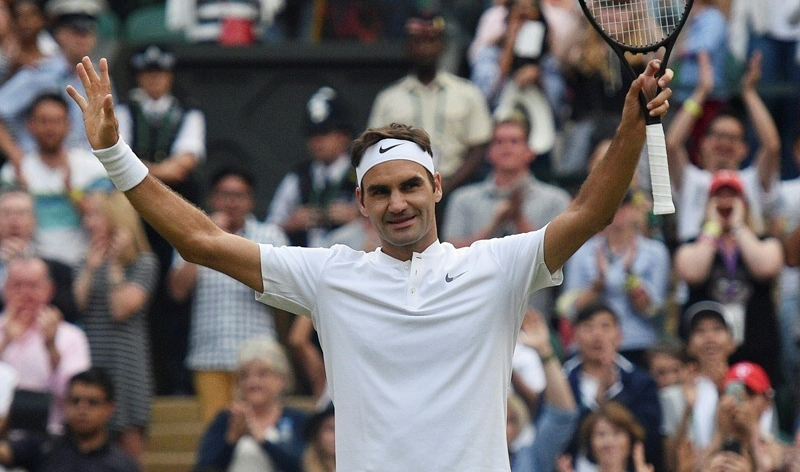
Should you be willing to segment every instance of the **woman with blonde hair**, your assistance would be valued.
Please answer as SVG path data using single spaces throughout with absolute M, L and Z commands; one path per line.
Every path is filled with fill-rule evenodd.
M 90 245 L 85 263 L 74 283 L 75 300 L 81 313 L 81 321 L 89 341 L 93 366 L 105 368 L 111 375 L 117 395 L 115 413 L 111 423 L 111 429 L 124 449 L 141 462 L 145 448 L 144 437 L 150 418 L 150 406 L 152 395 L 152 380 L 146 320 L 146 311 L 158 278 L 158 261 L 151 251 L 139 216 L 121 192 L 93 193 L 83 199 L 83 224 L 90 236 Z
M 217 471 L 240 472 L 258 471 L 275 472 L 302 472 L 301 459 L 305 445 L 306 413 L 283 405 L 283 395 L 292 388 L 293 376 L 290 363 L 283 347 L 271 337 L 257 336 L 243 343 L 239 349 L 237 396 L 229 408 L 220 412 L 205 432 L 200 443 L 195 471 Z

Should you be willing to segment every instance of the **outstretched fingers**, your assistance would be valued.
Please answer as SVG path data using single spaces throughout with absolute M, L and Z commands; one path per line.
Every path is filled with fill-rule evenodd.
M 111 83 L 109 74 L 109 70 L 108 63 L 106 58 L 101 58 L 99 62 L 100 76 L 101 83 L 105 89 L 110 91 L 110 87 Z
M 83 113 L 88 105 L 88 104 L 85 98 L 71 85 L 67 85 L 66 90 L 69 96 L 74 100 Z
M 100 77 L 97 73 L 91 60 L 88 56 L 83 56 L 81 63 L 84 67 L 91 82 L 96 83 L 100 82 Z

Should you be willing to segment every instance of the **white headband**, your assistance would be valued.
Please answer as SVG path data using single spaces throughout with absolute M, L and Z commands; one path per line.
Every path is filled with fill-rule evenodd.
M 359 164 L 356 168 L 357 182 L 360 187 L 364 175 L 373 167 L 384 162 L 392 160 L 408 160 L 420 164 L 433 175 L 434 173 L 434 168 L 432 156 L 421 149 L 419 145 L 411 141 L 388 138 L 380 141 L 367 149 L 364 154 Z

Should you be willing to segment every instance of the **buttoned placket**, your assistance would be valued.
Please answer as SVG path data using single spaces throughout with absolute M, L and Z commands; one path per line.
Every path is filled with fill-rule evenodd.
M 408 281 L 406 295 L 406 305 L 412 307 L 418 307 L 421 303 L 419 295 L 421 281 L 425 266 L 425 258 L 419 254 L 414 254 L 409 262 L 408 260 L 403 267 L 407 270 Z

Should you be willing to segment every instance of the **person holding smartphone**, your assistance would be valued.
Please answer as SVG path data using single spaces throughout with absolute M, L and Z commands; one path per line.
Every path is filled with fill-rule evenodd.
M 717 430 L 706 455 L 702 460 L 703 470 L 718 471 L 729 470 L 738 471 L 775 470 L 783 464 L 784 445 L 769 433 L 764 431 L 760 424 L 762 415 L 772 407 L 774 393 L 767 374 L 759 365 L 749 362 L 741 362 L 731 366 L 724 379 L 724 393 L 720 400 L 717 410 Z

